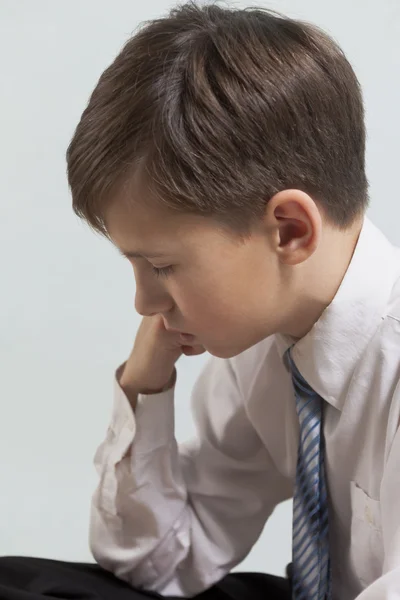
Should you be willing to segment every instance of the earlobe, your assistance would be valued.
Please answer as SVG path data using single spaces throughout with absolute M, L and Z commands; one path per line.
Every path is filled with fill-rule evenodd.
M 315 251 L 320 241 L 322 222 L 319 210 L 312 198 L 300 190 L 285 190 L 275 195 L 271 200 L 270 209 L 273 215 L 277 232 L 277 245 L 276 250 L 282 262 L 289 265 L 300 264 L 309 258 Z

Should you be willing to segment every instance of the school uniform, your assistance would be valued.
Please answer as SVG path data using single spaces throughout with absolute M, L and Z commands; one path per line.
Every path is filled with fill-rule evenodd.
M 366 217 L 353 257 L 336 296 L 309 333 L 298 342 L 277 333 L 229 360 L 211 356 L 195 383 L 191 399 L 197 437 L 178 446 L 174 434 L 174 389 L 148 396 L 140 394 L 134 413 L 117 380 L 124 365 L 116 371 L 114 403 L 110 427 L 94 458 L 100 481 L 93 497 L 89 541 L 98 566 L 85 566 L 119 587 L 124 592 L 112 598 L 144 598 L 152 594 L 177 597 L 225 598 L 290 597 L 290 580 L 259 575 L 229 574 L 248 554 L 277 504 L 293 496 L 298 462 L 300 432 L 292 376 L 286 359 L 289 350 L 300 375 L 323 402 L 322 430 L 329 525 L 330 596 L 334 600 L 389 600 L 400 593 L 400 249 L 392 245 Z M 0 598 L 34 600 L 36 596 L 1 595 L 5 560 L 7 569 L 19 559 L 0 559 Z M 109 598 L 94 593 L 87 598 Z M 38 562 L 31 568 L 41 570 Z M 276 540 L 264 540 L 273 546 Z

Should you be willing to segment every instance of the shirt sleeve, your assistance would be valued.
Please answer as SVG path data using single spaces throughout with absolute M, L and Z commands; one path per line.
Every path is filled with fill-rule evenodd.
M 191 597 L 212 586 L 243 560 L 259 537 L 267 519 L 277 504 L 291 496 L 293 486 L 278 473 L 267 451 L 246 416 L 245 407 L 230 360 L 212 357 L 204 366 L 194 386 L 191 399 L 196 430 L 195 438 L 184 444 L 177 444 L 174 434 L 174 388 L 157 394 L 139 396 L 134 414 L 116 376 L 112 419 L 106 438 L 96 452 L 95 463 L 100 480 L 93 496 L 90 529 L 90 544 L 93 555 L 99 564 L 136 588 L 181 597 Z
M 382 576 L 377 579 L 357 596 L 356 600 L 390 600 L 400 597 L 400 513 L 399 509 L 400 487 L 400 428 L 397 429 L 384 471 L 381 487 L 381 509 L 382 531 L 384 551 L 383 571 Z

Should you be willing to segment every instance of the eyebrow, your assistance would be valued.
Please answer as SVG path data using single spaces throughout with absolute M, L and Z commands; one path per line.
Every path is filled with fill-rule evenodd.
M 118 247 L 118 252 L 123 256 L 127 258 L 156 258 L 164 256 L 164 254 L 158 253 L 142 253 L 130 251 L 125 251 L 119 248 Z

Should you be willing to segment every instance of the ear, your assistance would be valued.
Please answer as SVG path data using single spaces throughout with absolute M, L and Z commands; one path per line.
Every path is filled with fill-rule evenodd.
M 269 224 L 273 226 L 275 233 L 274 238 L 275 250 L 284 264 L 293 265 L 299 264 L 305 261 L 314 253 L 320 242 L 322 231 L 322 220 L 320 212 L 314 200 L 302 190 L 288 189 L 277 193 L 268 203 Z

